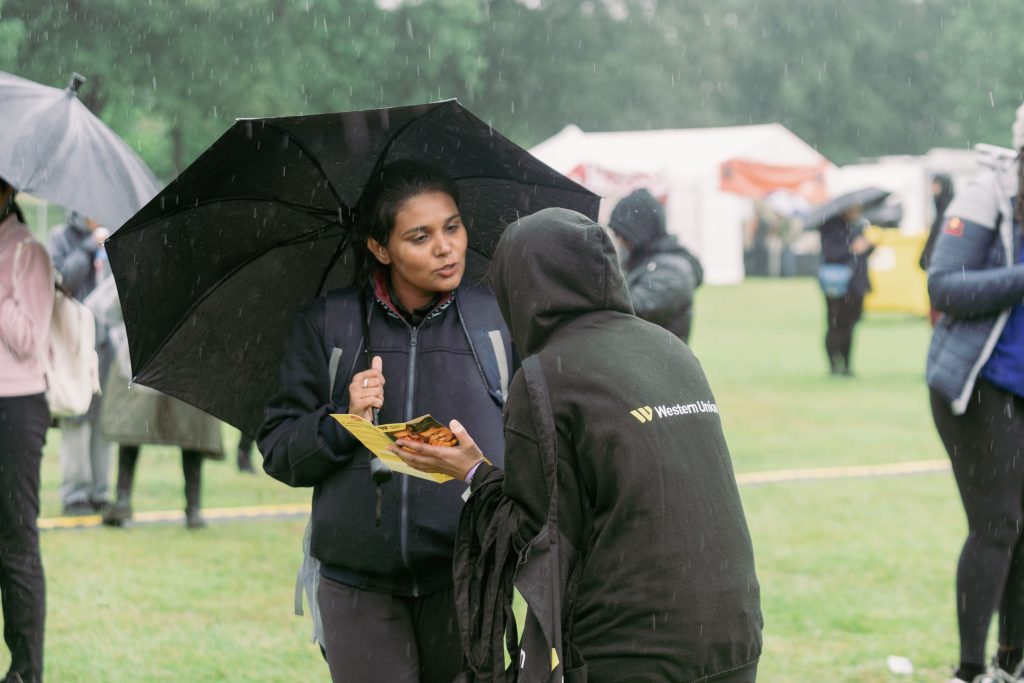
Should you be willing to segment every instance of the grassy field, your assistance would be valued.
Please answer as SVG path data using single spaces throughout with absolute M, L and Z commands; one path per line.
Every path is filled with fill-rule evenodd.
M 965 524 L 949 472 L 911 477 L 793 482 L 741 488 L 755 546 L 766 624 L 760 679 L 769 683 L 826 680 L 834 682 L 945 681 L 957 654 L 952 578 Z M 47 680 L 56 682 L 259 681 L 330 681 L 325 665 L 308 639 L 308 621 L 290 615 L 303 520 L 219 523 L 200 533 L 189 533 L 177 525 L 45 532 L 42 543 L 48 579 Z M 823 348 L 823 304 L 812 281 L 754 281 L 739 286 L 701 289 L 693 345 L 714 387 L 738 473 L 944 458 L 930 419 L 922 376 L 929 331 L 926 321 L 899 315 L 869 314 L 857 331 L 853 379 L 828 378 Z M 231 462 L 206 464 L 203 501 L 208 507 L 307 501 L 308 490 L 291 490 L 263 476 L 240 476 Z M 182 509 L 180 459 L 175 450 L 144 448 L 138 474 L 137 509 Z M 44 462 L 44 517 L 59 513 L 58 433 L 51 432 Z M 891 654 L 909 657 L 917 668 L 912 676 L 899 678 L 887 672 L 885 659 Z M 225 430 L 226 443 L 233 446 L 238 434 Z

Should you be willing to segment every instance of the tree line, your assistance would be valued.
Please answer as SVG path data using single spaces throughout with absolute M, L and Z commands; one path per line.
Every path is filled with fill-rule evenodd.
M 40 0 L 33 2 L 0 1 L 0 69 L 63 88 L 74 71 L 87 76 L 81 99 L 133 146 L 161 179 L 169 179 L 196 157 L 238 117 L 263 117 L 390 106 L 454 97 L 517 142 L 529 147 L 573 122 L 585 130 L 672 128 L 781 122 L 838 164 L 880 154 L 919 153 L 936 146 L 965 147 L 979 141 L 1007 145 L 1013 112 L 1024 99 L 1024 43 L 1016 35 L 1024 19 L 1024 3 L 1014 0 L 454 0 Z

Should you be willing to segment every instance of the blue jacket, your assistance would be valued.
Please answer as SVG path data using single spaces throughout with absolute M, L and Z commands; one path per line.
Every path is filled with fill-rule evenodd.
M 942 313 L 934 331 L 928 355 L 926 377 L 928 385 L 947 400 L 954 414 L 959 415 L 965 412 L 978 375 L 990 356 L 1006 323 L 1011 308 L 1024 297 L 1024 265 L 1013 263 L 1020 237 L 1013 228 L 1013 197 L 1018 193 L 1015 163 L 985 170 L 957 195 L 947 209 L 944 229 L 937 239 L 928 271 L 928 285 L 932 306 Z
M 368 452 L 349 436 L 343 448 L 332 449 L 321 434 L 321 421 L 330 412 L 347 412 L 347 387 L 353 374 L 367 367 L 359 333 L 356 353 L 347 348 L 332 388 L 331 355 L 324 343 L 336 327 L 341 338 L 352 337 L 346 330 L 361 327 L 358 315 L 345 319 L 327 320 L 328 296 L 341 296 L 358 302 L 356 290 L 346 290 L 316 299 L 297 316 L 282 366 L 280 389 L 268 403 L 258 440 L 267 473 L 290 486 L 313 486 L 311 554 L 321 562 L 321 574 L 356 587 L 402 595 L 423 595 L 450 587 L 454 538 L 466 484 L 452 480 L 441 485 L 399 474 L 382 486 L 381 525 L 375 523 L 376 488 L 370 478 Z M 481 366 L 497 348 L 471 342 L 480 321 L 463 320 L 460 298 L 471 285 L 465 285 L 413 328 L 388 301 L 377 295 L 368 308 L 370 350 L 381 358 L 386 381 L 384 405 L 379 414 L 380 423 L 401 422 L 428 413 L 444 424 L 457 417 L 492 461 L 503 453 L 502 399 L 489 390 Z M 496 323 L 502 339 L 511 339 L 488 292 Z

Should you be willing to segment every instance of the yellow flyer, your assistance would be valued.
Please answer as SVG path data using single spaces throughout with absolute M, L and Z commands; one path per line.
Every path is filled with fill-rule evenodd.
M 447 475 L 434 473 L 426 473 L 412 468 L 387 448 L 400 438 L 428 443 L 433 445 L 452 446 L 458 445 L 458 441 L 450 431 L 428 414 L 405 423 L 375 425 L 361 417 L 350 414 L 331 414 L 335 419 L 371 452 L 396 472 L 443 484 L 453 478 Z

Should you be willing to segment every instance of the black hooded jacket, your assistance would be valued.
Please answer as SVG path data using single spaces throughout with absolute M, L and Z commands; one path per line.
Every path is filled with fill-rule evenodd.
M 626 268 L 626 282 L 636 315 L 667 329 L 685 342 L 689 341 L 692 323 L 694 292 L 702 284 L 703 270 L 697 257 L 666 232 L 664 210 L 658 201 L 645 190 L 640 189 L 630 194 L 617 204 L 609 220 L 609 227 L 628 242 L 631 250 Z
M 544 418 L 537 419 L 535 395 L 524 370 L 514 376 L 505 410 L 506 472 L 483 464 L 472 481 L 472 494 L 461 519 L 456 551 L 456 590 L 470 663 L 478 681 L 505 680 L 497 661 L 509 582 L 547 518 L 549 498 L 544 463 L 556 461 L 560 570 L 555 593 L 562 602 L 563 636 L 570 641 L 565 651 L 579 653 L 591 682 L 753 681 L 761 648 L 761 616 L 752 547 L 715 401 L 699 363 L 687 346 L 665 330 L 635 317 L 611 241 L 601 227 L 581 215 L 564 209 L 547 209 L 519 221 L 506 230 L 492 261 L 491 276 L 498 302 L 519 351 L 538 359 L 551 401 L 554 453 L 544 446 Z M 565 665 L 567 682 L 581 662 L 574 659 Z M 532 586 L 515 582 L 524 596 Z
M 944 174 L 937 174 L 932 181 L 939 185 L 940 191 L 933 196 L 935 213 L 929 234 L 919 259 L 919 265 L 921 269 L 927 271 L 929 267 L 932 253 L 938 236 L 944 223 L 945 213 L 954 196 L 954 190 L 951 178 Z
M 439 484 L 399 474 L 383 486 L 381 524 L 375 522 L 375 489 L 370 476 L 368 451 L 342 429 L 332 429 L 344 442 L 333 446 L 324 437 L 325 425 L 332 425 L 328 413 L 347 412 L 349 377 L 368 366 L 361 345 L 355 365 L 339 373 L 332 403 L 329 353 L 325 347 L 326 328 L 359 327 L 359 319 L 328 319 L 326 296 L 315 299 L 296 318 L 282 366 L 280 388 L 268 403 L 258 441 L 268 475 L 295 487 L 313 486 L 312 515 L 312 555 L 322 562 L 321 573 L 331 579 L 362 589 L 412 596 L 429 594 L 450 587 L 452 548 L 465 485 L 457 480 Z M 380 282 L 368 306 L 369 349 L 382 358 L 385 378 L 384 404 L 379 413 L 380 423 L 400 422 L 429 413 L 444 424 L 456 417 L 490 450 L 501 449 L 502 409 L 490 396 L 476 356 L 490 350 L 473 348 L 468 331 L 475 322 L 464 320 L 461 302 L 470 284 L 464 284 L 414 326 L 404 320 Z M 343 295 L 353 299 L 361 294 L 349 289 Z

